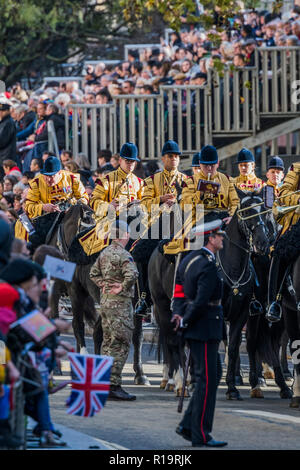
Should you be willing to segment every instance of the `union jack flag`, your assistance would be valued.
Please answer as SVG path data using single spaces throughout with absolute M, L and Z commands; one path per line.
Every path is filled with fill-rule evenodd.
M 100 411 L 104 406 L 109 392 L 110 384 L 110 375 L 113 362 L 113 358 L 108 356 L 90 355 L 82 355 L 74 353 L 68 353 L 71 367 L 72 383 L 72 391 L 67 403 L 68 408 L 67 413 L 79 416 L 89 417 Z

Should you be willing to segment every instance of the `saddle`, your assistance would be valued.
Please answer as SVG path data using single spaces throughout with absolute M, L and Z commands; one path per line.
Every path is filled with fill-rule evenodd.
M 64 216 L 64 212 L 56 212 L 52 213 L 45 214 L 36 218 L 31 221 L 34 227 L 35 231 L 33 234 L 29 235 L 29 241 L 32 245 L 33 249 L 34 249 L 43 244 L 47 244 L 50 240 L 53 233 L 58 224 L 60 224 Z
M 92 228 L 88 228 L 76 235 L 72 241 L 68 250 L 68 260 L 77 264 L 78 265 L 86 265 L 94 263 L 98 257 L 101 250 L 100 250 L 95 253 L 91 255 L 86 254 L 82 245 L 80 241 L 85 235 L 92 230 Z

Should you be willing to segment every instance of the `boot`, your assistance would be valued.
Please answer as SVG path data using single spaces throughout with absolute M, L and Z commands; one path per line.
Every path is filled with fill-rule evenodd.
M 279 301 L 281 300 L 281 295 L 277 293 L 278 280 L 279 276 L 280 268 L 280 259 L 277 257 L 273 257 L 271 263 L 268 285 L 268 307 L 266 315 L 266 319 L 271 322 L 278 322 L 281 318 L 282 313 L 282 309 Z
M 120 385 L 111 385 L 110 387 L 110 391 L 108 396 L 108 400 L 118 400 L 131 401 L 136 400 L 136 396 L 128 393 L 124 390 L 122 388 Z

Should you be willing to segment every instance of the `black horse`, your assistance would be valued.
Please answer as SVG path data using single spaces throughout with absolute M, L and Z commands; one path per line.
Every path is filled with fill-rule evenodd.
M 271 323 L 267 320 L 265 315 L 268 307 L 268 273 L 270 269 L 271 259 L 269 254 L 252 253 L 251 259 L 254 267 L 255 277 L 254 298 L 259 301 L 262 307 L 260 314 L 250 314 L 247 321 L 246 337 L 249 355 L 250 369 L 249 381 L 251 386 L 250 396 L 253 398 L 264 398 L 263 393 L 260 387 L 259 377 L 262 370 L 260 358 L 269 365 L 273 367 L 274 372 L 267 371 L 272 374 L 269 378 L 273 378 L 280 389 L 280 394 L 281 398 L 291 398 L 292 393 L 285 383 L 285 379 L 291 377 L 288 367 L 286 356 L 286 351 L 287 343 L 286 338 L 287 334 L 286 332 L 283 317 L 279 322 Z M 265 217 L 266 228 L 271 246 L 274 243 L 278 232 L 278 226 L 275 221 L 271 211 Z M 256 361 L 254 360 L 255 356 L 255 350 L 257 353 Z
M 262 192 L 246 192 L 236 189 L 240 200 L 240 209 L 246 209 L 240 218 L 240 212 L 236 212 L 226 229 L 226 236 L 224 240 L 224 248 L 218 255 L 218 261 L 224 277 L 224 292 L 223 299 L 224 317 L 229 323 L 228 360 L 228 366 L 226 378 L 227 389 L 226 396 L 229 400 L 241 399 L 240 394 L 235 385 L 235 375 L 236 367 L 239 357 L 239 349 L 242 329 L 247 324 L 247 348 L 250 368 L 249 379 L 252 389 L 256 389 L 258 382 L 258 376 L 256 367 L 257 363 L 262 360 L 276 366 L 275 380 L 281 391 L 281 396 L 286 399 L 291 392 L 285 383 L 281 370 L 278 357 L 279 349 L 276 349 L 282 330 L 276 341 L 276 334 L 270 340 L 270 331 L 262 313 L 256 317 L 249 317 L 249 307 L 254 300 L 254 296 L 257 291 L 257 280 L 250 256 L 254 253 L 263 266 L 260 281 L 262 281 L 266 258 L 269 252 L 271 238 L 268 228 L 268 216 L 260 213 L 264 211 Z
M 292 389 L 293 393 L 291 404 L 290 407 L 300 407 L 300 329 L 300 259 L 299 255 L 292 267 L 291 274 L 291 278 L 294 289 L 294 294 L 291 294 L 289 290 L 286 287 L 283 294 L 283 313 L 287 332 L 290 339 L 290 349 L 294 366 L 294 381 Z
M 61 295 L 66 294 L 70 297 L 73 316 L 72 324 L 76 343 L 77 352 L 86 353 L 85 330 L 85 320 L 93 330 L 94 352 L 99 355 L 103 336 L 102 332 L 101 317 L 96 313 L 95 303 L 99 303 L 100 297 L 100 290 L 90 279 L 89 274 L 92 266 L 100 253 L 90 256 L 86 256 L 78 240 L 85 233 L 91 230 L 95 224 L 94 213 L 89 206 L 80 203 L 71 207 L 59 214 L 51 214 L 51 217 L 42 217 L 35 221 L 36 229 L 36 234 L 32 241 L 36 247 L 42 244 L 35 252 L 35 260 L 42 262 L 47 254 L 71 261 L 77 264 L 71 284 L 57 279 L 53 284 L 50 300 L 52 316 L 57 318 L 59 301 Z M 133 333 L 134 357 L 135 383 L 142 385 L 151 384 L 143 371 L 141 356 L 141 351 L 143 339 L 142 322 L 142 317 L 135 317 L 134 322 L 135 327 Z M 55 246 L 56 251 L 52 252 Z
M 54 213 L 45 215 L 33 220 L 36 232 L 30 239 L 35 249 L 33 259 L 42 264 L 47 254 L 51 256 L 59 257 L 68 261 L 68 249 L 72 241 L 80 231 L 93 226 L 94 222 L 92 209 L 88 206 L 81 203 L 64 208 L 61 213 Z M 59 298 L 64 294 L 69 295 L 71 301 L 73 317 L 72 324 L 77 346 L 77 352 L 85 350 L 86 346 L 84 332 L 84 319 L 92 329 L 95 327 L 97 316 L 93 299 L 89 296 L 81 295 L 82 292 L 77 282 L 77 267 L 75 271 L 74 277 L 71 283 L 56 279 L 53 283 L 49 303 L 51 310 L 51 314 L 53 318 L 58 317 Z
M 300 222 L 298 222 L 289 230 L 276 242 L 275 246 L 274 255 L 281 257 L 284 261 L 286 267 L 288 267 L 287 275 L 282 292 L 282 306 L 285 325 L 290 341 L 290 347 L 294 368 L 294 381 L 292 389 L 293 393 L 292 400 L 290 406 L 299 408 L 300 404 Z

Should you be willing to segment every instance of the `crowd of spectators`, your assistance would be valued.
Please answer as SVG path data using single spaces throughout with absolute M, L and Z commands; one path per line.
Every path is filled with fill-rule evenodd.
M 205 85 L 208 71 L 217 67 L 218 62 L 239 67 L 255 65 L 255 50 L 261 46 L 273 47 L 277 46 L 289 48 L 300 44 L 300 6 L 296 5 L 289 13 L 277 14 L 266 11 L 247 11 L 225 21 L 219 14 L 215 6 L 214 25 L 207 31 L 198 24 L 183 28 L 180 33 L 171 32 L 168 44 L 162 39 L 159 47 L 140 49 L 129 49 L 128 60 L 121 61 L 116 64 L 101 62 L 95 65 L 87 65 L 83 71 L 83 80 L 81 86 L 79 81 L 49 81 L 34 90 L 24 90 L 18 82 L 5 93 L 5 98 L 10 102 L 10 109 L 0 109 L 0 164 L 6 159 L 15 161 L 23 172 L 32 171 L 31 164 L 37 172 L 43 152 L 48 148 L 48 130 L 47 123 L 50 119 L 54 125 L 60 153 L 65 147 L 65 108 L 69 105 L 69 119 L 72 120 L 72 104 L 108 104 L 118 95 L 151 95 L 159 92 L 162 85 Z M 91 126 L 90 111 L 87 116 L 87 125 Z
M 0 210 L 0 376 L 0 448 L 20 448 L 24 446 L 24 433 L 21 428 L 13 429 L 10 422 L 10 416 L 13 408 L 17 408 L 19 413 L 23 414 L 22 403 L 16 403 L 11 398 L 21 378 L 24 382 L 23 389 L 25 396 L 25 414 L 33 419 L 35 423 L 33 434 L 39 437 L 41 447 L 63 446 L 67 444 L 61 439 L 62 435 L 59 431 L 55 429 L 51 419 L 48 395 L 52 372 L 64 355 L 72 349 L 69 344 L 59 338 L 57 332 L 65 332 L 69 330 L 69 323 L 61 319 L 50 320 L 56 331 L 40 342 L 36 342 L 21 329 L 13 326 L 18 320 L 28 313 L 36 311 L 43 316 L 49 317 L 50 313 L 47 300 L 48 294 L 46 273 L 39 263 L 30 260 L 30 254 L 25 241 L 14 238 L 13 231 L 13 223 L 10 216 L 12 212 L 8 212 L 1 201 L 4 210 Z

